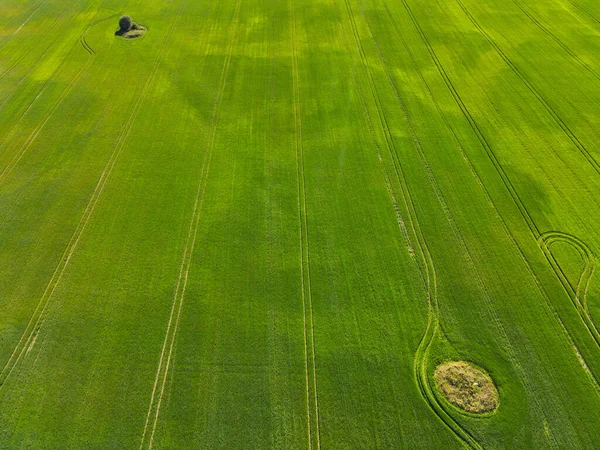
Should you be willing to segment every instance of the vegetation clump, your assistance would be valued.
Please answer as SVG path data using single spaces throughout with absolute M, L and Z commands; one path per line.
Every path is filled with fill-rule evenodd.
M 135 23 L 130 16 L 124 15 L 119 20 L 119 29 L 115 33 L 116 36 L 124 37 L 130 39 L 140 37 L 145 34 L 147 28 L 143 25 Z
M 480 414 L 493 411 L 498 407 L 499 401 L 499 394 L 491 378 L 481 370 L 476 368 L 464 361 L 453 361 L 439 365 L 436 369 L 434 375 L 437 387 L 443 396 L 451 403 L 459 408 L 471 413 Z
M 125 32 L 129 31 L 131 28 L 133 24 L 131 17 L 126 15 L 127 16 L 122 16 L 119 20 L 120 31 Z

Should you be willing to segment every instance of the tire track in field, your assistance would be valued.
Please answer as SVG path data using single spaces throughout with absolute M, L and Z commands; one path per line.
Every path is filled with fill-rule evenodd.
M 307 415 L 308 448 L 312 450 L 314 437 L 316 440 L 316 448 L 320 450 L 320 426 L 318 400 L 318 393 L 314 331 L 314 321 L 310 269 L 309 237 L 307 215 L 305 183 L 304 153 L 302 133 L 301 101 L 300 97 L 299 76 L 297 52 L 296 19 L 295 1 L 291 0 L 292 56 L 294 129 L 295 137 L 295 155 L 297 170 L 297 184 L 300 254 L 302 301 L 303 311 L 304 347 Z M 311 413 L 314 402 L 314 416 L 315 426 L 313 431 L 313 421 Z M 312 372 L 312 384 L 309 375 L 309 371 Z M 311 385 L 313 391 L 311 400 Z
M 97 20 L 86 27 L 79 37 L 79 41 L 90 56 L 87 62 L 71 81 L 44 117 L 36 126 L 14 156 L 0 173 L 0 184 L 3 183 L 8 176 L 17 165 L 57 110 L 70 93 L 81 77 L 86 72 L 93 62 L 95 54 L 95 51 L 89 46 L 85 40 L 85 33 L 93 26 L 101 22 L 106 21 L 118 16 L 120 13 L 101 19 Z M 4 143 L 15 132 L 18 125 L 40 97 L 50 82 L 50 77 L 44 84 L 38 94 L 22 114 L 2 143 Z M 60 66 L 59 69 L 66 63 L 66 59 Z
M 559 38 L 547 28 L 518 0 L 512 0 L 519 9 L 541 30 L 553 40 L 574 59 L 591 74 L 600 81 L 600 74 L 594 70 L 591 66 L 584 61 L 569 47 Z
M 412 245 L 398 198 L 392 184 L 390 174 L 385 165 L 383 159 L 381 148 L 377 139 L 372 117 L 368 110 L 366 96 L 361 87 L 356 70 L 353 70 L 355 84 L 359 93 L 370 135 L 377 150 L 377 156 L 383 168 L 383 173 L 386 183 L 386 188 L 392 202 L 399 229 L 405 241 L 409 255 L 414 259 L 417 265 L 419 274 L 424 284 L 427 284 L 423 274 L 425 270 L 420 263 L 415 257 L 415 251 Z
M 472 23 L 488 41 L 502 58 L 511 68 L 514 72 L 526 85 L 530 90 L 546 108 L 548 112 L 552 115 L 556 122 L 571 139 L 572 141 L 587 159 L 598 174 L 600 174 L 600 167 L 597 162 L 587 151 L 583 145 L 554 111 L 552 108 L 535 88 L 512 62 L 503 52 L 500 48 L 477 22 L 464 5 L 461 0 L 456 1 Z M 600 349 L 600 336 L 590 324 L 584 320 L 584 323 L 588 331 L 592 336 Z M 533 236 L 538 240 L 541 235 L 538 229 L 538 234 Z
M 398 197 L 392 183 L 390 173 L 383 160 L 383 155 L 377 133 L 373 124 L 373 120 L 368 108 L 367 101 L 367 96 L 362 89 L 357 71 L 354 65 L 352 71 L 355 85 L 359 94 L 366 121 L 367 128 L 372 139 L 372 142 L 376 149 L 376 154 L 378 159 L 381 164 L 382 174 L 385 180 L 385 184 L 396 216 L 396 221 L 399 230 L 404 240 L 409 254 L 416 266 L 418 275 L 422 282 L 424 287 L 428 284 L 425 276 L 426 268 L 421 265 L 421 261 L 415 256 L 415 251 L 411 241 L 402 210 Z M 346 53 L 350 54 L 352 51 L 347 39 L 343 24 L 339 22 L 340 35 L 342 39 Z M 371 427 L 376 447 L 380 446 L 376 430 Z M 358 336 L 359 343 L 362 347 L 360 336 Z M 371 414 L 375 413 L 373 408 L 371 408 Z
M 562 326 L 562 331 L 567 334 L 564 325 L 555 310 L 549 306 L 550 302 L 542 288 L 538 279 L 512 233 L 504 220 L 486 187 L 467 154 L 454 129 L 439 104 L 416 61 L 413 54 L 408 45 L 387 5 L 384 4 L 388 16 L 393 25 L 395 30 L 403 45 L 404 49 L 411 59 L 412 64 L 422 83 L 426 88 L 428 96 L 434 105 L 438 114 L 442 119 L 446 127 L 450 132 L 455 143 L 460 151 L 461 156 L 485 197 L 495 216 L 519 257 L 536 283 L 536 287 L 545 299 L 547 308 L 552 315 Z M 503 345 L 512 364 L 519 374 L 522 381 L 529 392 L 534 392 L 535 388 L 529 381 L 525 371 L 517 356 L 504 327 L 499 318 L 491 301 L 491 296 L 485 285 L 481 272 L 477 269 L 471 256 L 461 238 L 472 271 L 476 273 L 480 291 L 484 293 L 488 308 L 503 341 Z M 541 417 L 547 415 L 534 394 L 533 398 L 536 409 Z M 592 383 L 596 386 L 596 381 L 592 377 Z M 570 351 L 574 342 L 570 341 Z M 580 361 L 582 357 L 576 349 Z M 584 370 L 588 366 L 583 362 Z M 554 440 L 549 428 L 550 437 Z
M 0 224 L 0 228 L 1 230 L 8 219 L 21 198 L 25 194 L 26 189 L 20 189 L 19 193 L 16 199 L 12 203 L 9 209 L 2 217 Z M 97 119 L 91 127 L 90 132 L 96 132 L 98 125 L 105 116 L 105 112 L 109 109 L 109 105 L 106 104 L 99 115 Z
M 40 37 L 36 44 L 32 46 L 24 53 L 19 57 L 6 69 L 0 74 L 0 81 L 22 60 L 27 56 L 36 48 L 39 43 L 44 42 L 46 37 L 50 34 L 55 27 L 59 21 L 72 7 L 79 0 L 73 0 L 61 13 L 54 21 L 47 31 Z M 58 36 L 51 44 L 42 54 L 38 61 L 41 59 L 61 36 Z M 30 71 L 26 74 L 29 74 L 37 65 L 32 63 Z M 0 50 L 1 48 L 4 46 L 0 46 Z
M 597 24 L 598 25 L 600 25 L 600 20 L 598 19 L 593 15 L 576 2 L 572 0 L 565 0 L 569 3 L 574 7 L 581 12 L 591 20 Z
M 170 366 L 175 345 L 184 298 L 203 206 L 209 171 L 219 123 L 222 101 L 224 95 L 235 38 L 237 33 L 239 13 L 241 5 L 241 0 L 237 0 L 235 8 L 232 30 L 229 38 L 227 54 L 222 71 L 218 93 L 213 112 L 213 128 L 208 145 L 208 149 L 202 169 L 194 204 L 194 208 L 185 247 L 168 322 L 146 418 L 139 449 L 152 448 Z
M 427 173 L 430 184 L 435 193 L 453 233 L 457 244 L 466 260 L 471 272 L 475 274 L 476 284 L 484 299 L 489 313 L 502 341 L 502 346 L 520 375 L 528 390 L 533 393 L 533 387 L 528 381 L 523 368 L 510 341 L 509 337 L 492 301 L 492 297 L 484 281 L 482 273 L 478 268 L 468 247 L 465 239 L 459 228 L 430 165 L 404 101 L 390 71 L 383 54 L 374 36 L 365 14 L 362 1 L 361 2 L 361 14 L 369 32 L 369 36 L 378 54 L 379 60 L 397 101 L 401 108 L 411 136 L 414 146 L 418 153 Z M 424 78 L 404 37 L 398 30 L 397 25 L 386 4 L 384 4 L 389 17 L 402 43 L 404 50 L 410 57 L 414 69 L 425 86 L 428 94 L 435 106 L 438 113 L 442 118 L 446 126 L 452 134 L 461 151 L 461 156 L 466 160 L 466 153 L 456 138 L 454 131 L 449 125 L 429 86 Z M 446 409 L 442 403 L 436 397 L 435 401 L 439 403 L 439 407 L 445 409 L 446 413 L 451 415 L 451 410 Z M 536 400 L 537 412 L 544 417 L 543 409 Z M 473 169 L 469 160 L 468 164 L 473 175 Z M 478 179 L 480 188 L 483 183 Z M 443 331 L 441 324 L 439 329 Z M 488 197 L 488 201 L 492 200 Z
M 3 38 L 3 41 L 6 40 L 6 42 L 3 42 L 1 46 L 0 44 L 0 49 L 2 49 L 29 21 L 35 14 L 47 1 L 48 0 L 42 0 L 33 10 L 26 18 L 24 21 L 10 36 Z M 9 23 L 12 18 L 2 25 L 2 28 L 7 24 Z
M 539 237 L 538 242 L 541 248 L 560 281 L 565 291 L 572 301 L 582 320 L 586 323 L 596 342 L 600 347 L 600 332 L 597 327 L 589 310 L 587 296 L 589 285 L 595 269 L 596 262 L 596 258 L 594 254 L 587 244 L 573 235 L 567 233 L 556 231 L 549 231 L 544 233 Z M 580 276 L 577 286 L 572 285 L 561 266 L 551 251 L 551 245 L 557 242 L 563 242 L 576 249 L 585 262 L 585 266 Z
M 31 66 L 22 78 L 15 85 L 15 89 L 4 99 L 0 105 L 0 111 L 2 111 L 4 107 L 13 97 L 15 95 L 19 85 L 37 68 L 37 64 L 49 51 L 60 38 L 62 36 L 58 36 L 42 54 L 38 59 L 35 64 L 31 64 Z M 46 80 L 43 85 L 38 94 L 34 99 L 35 102 L 39 96 L 39 95 L 46 86 L 49 80 Z M 0 75 L 0 79 L 1 81 L 11 69 L 10 68 Z M 64 65 L 64 62 L 60 64 L 59 69 Z M 27 109 L 29 109 L 30 103 Z
M 469 20 L 482 35 L 498 54 L 542 105 L 557 124 L 594 169 L 599 176 L 600 174 L 600 165 L 583 144 L 543 96 L 520 70 L 508 57 L 499 46 L 476 20 L 461 0 L 456 1 Z
M 65 99 L 71 92 L 73 88 L 77 83 L 82 75 L 84 74 L 89 67 L 92 61 L 89 61 L 76 75 L 62 93 L 46 115 L 37 125 L 14 156 L 0 173 L 0 184 L 3 183 L 8 176 L 20 161 L 49 121 Z M 30 108 L 39 97 L 39 95 L 30 106 Z M 20 119 L 15 126 L 16 127 L 20 121 Z
M 459 94 L 417 20 L 406 0 L 402 0 L 403 5 L 428 52 L 446 86 L 487 156 L 494 167 L 502 182 L 527 225 L 531 235 L 537 241 L 542 234 L 539 230 L 533 219 L 496 156 L 492 148 Z M 549 311 L 558 322 L 562 331 L 569 341 L 573 350 L 597 392 L 600 393 L 600 384 L 597 377 L 592 373 L 587 362 L 582 355 L 580 350 L 572 336 L 552 304 L 540 280 L 527 259 L 524 252 L 498 210 L 480 177 L 476 176 L 494 208 L 513 244 L 518 250 L 520 255 L 544 300 Z M 469 164 L 476 175 L 476 170 L 469 159 Z M 458 141 L 458 136 L 453 132 Z
M 21 114 L 19 118 L 11 128 L 0 144 L 0 148 L 14 133 L 17 127 L 21 122 L 27 113 L 39 99 L 50 83 L 52 77 L 49 77 L 44 83 L 36 95 Z M 0 75 L 0 81 L 9 73 L 11 69 L 19 63 L 21 59 L 30 53 L 35 48 L 35 44 L 28 52 L 19 59 Z M 38 58 L 37 62 L 41 61 L 59 40 L 63 36 L 58 36 Z M 31 64 L 30 68 L 16 85 L 17 86 L 21 84 L 37 67 L 37 64 Z M 17 92 L 17 88 L 15 88 L 4 100 L 0 106 L 0 112 Z M 58 72 L 67 62 L 67 58 L 62 62 L 58 67 L 54 73 Z M 63 12 L 60 17 L 78 1 L 74 0 Z M 39 40 L 42 41 L 52 31 L 50 30 Z M 89 29 L 89 25 L 82 33 L 83 34 Z M 55 24 L 53 24 L 52 29 Z
M 116 145 L 111 154 L 88 202 L 81 218 L 49 282 L 16 346 L 0 372 L 0 390 L 17 365 L 36 340 L 44 320 L 44 314 L 49 303 L 77 247 L 81 237 L 93 213 L 126 141 L 148 91 L 154 80 L 158 68 L 162 60 L 164 50 L 174 28 L 175 21 L 163 43 L 156 61 L 128 120 L 125 125 Z M 102 20 L 108 20 L 116 15 L 112 15 Z
M 95 50 L 88 44 L 86 36 L 87 32 L 93 27 L 98 24 L 112 19 L 118 17 L 122 15 L 125 9 L 119 10 L 119 12 L 106 17 L 100 18 L 102 19 L 92 20 L 88 25 L 82 32 L 79 37 L 79 42 L 84 48 L 91 56 L 95 56 L 96 54 Z M 103 5 L 105 0 L 103 0 L 99 8 Z M 126 5 L 129 6 L 129 1 Z
M 11 21 L 15 19 L 17 16 L 13 16 L 9 14 L 13 12 L 14 12 L 19 4 L 20 3 L 15 1 L 14 3 L 13 1 L 13 6 L 8 8 L 6 16 L 8 18 L 1 24 L 0 25 L 0 29 L 5 28 Z M 42 0 L 42 2 L 44 1 L 46 0 Z
M 362 45 L 349 0 L 345 0 L 347 12 L 357 48 L 368 78 L 371 97 L 377 108 L 379 124 L 385 136 L 387 149 L 394 166 L 396 177 L 401 187 L 401 192 L 404 204 L 408 214 L 410 226 L 415 237 L 425 270 L 425 274 L 428 308 L 428 317 L 426 331 L 418 346 L 415 356 L 414 369 L 415 377 L 420 393 L 431 409 L 454 436 L 465 445 L 474 449 L 482 449 L 481 444 L 446 411 L 437 400 L 429 381 L 427 370 L 427 361 L 429 352 L 437 334 L 441 333 L 437 292 L 437 279 L 435 267 L 432 256 L 420 225 L 412 197 L 398 155 L 389 125 L 381 104 L 372 73 Z

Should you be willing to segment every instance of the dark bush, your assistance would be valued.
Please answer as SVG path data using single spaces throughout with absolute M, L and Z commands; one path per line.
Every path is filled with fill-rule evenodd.
M 133 22 L 130 16 L 122 16 L 119 20 L 120 31 L 122 32 L 126 32 L 130 30 L 133 24 Z
M 144 35 L 146 31 L 146 27 L 140 24 L 133 23 L 131 16 L 122 16 L 119 20 L 120 29 L 115 32 L 115 35 L 130 39 L 138 38 Z

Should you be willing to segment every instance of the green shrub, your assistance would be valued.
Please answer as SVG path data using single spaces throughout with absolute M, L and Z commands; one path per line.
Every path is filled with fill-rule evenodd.
M 119 20 L 120 31 L 122 32 L 126 32 L 130 30 L 133 24 L 131 17 L 126 15 L 127 16 L 122 16 Z

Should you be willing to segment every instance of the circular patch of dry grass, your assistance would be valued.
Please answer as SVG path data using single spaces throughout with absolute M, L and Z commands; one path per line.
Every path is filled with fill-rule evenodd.
M 454 361 L 441 364 L 435 369 L 434 376 L 437 387 L 443 396 L 451 403 L 459 408 L 471 413 L 480 414 L 494 411 L 498 407 L 499 401 L 499 394 L 491 378 L 481 370 L 464 361 Z

